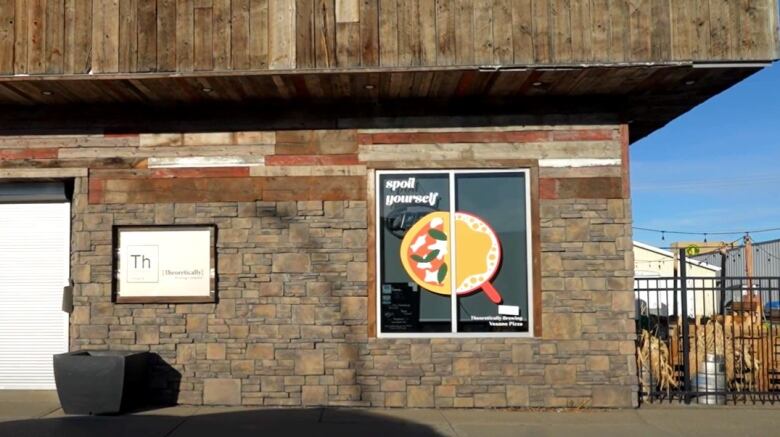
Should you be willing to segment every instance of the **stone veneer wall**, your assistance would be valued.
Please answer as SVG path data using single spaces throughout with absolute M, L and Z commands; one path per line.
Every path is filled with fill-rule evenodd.
M 405 407 L 626 406 L 636 405 L 630 204 L 627 188 L 626 129 L 616 126 L 559 126 L 451 130 L 329 131 L 13 138 L 0 138 L 0 177 L 76 175 L 73 210 L 72 276 L 75 284 L 75 309 L 71 316 L 71 349 L 122 349 L 154 351 L 181 374 L 181 381 L 164 377 L 154 383 L 161 392 L 179 390 L 178 401 L 185 404 L 304 405 L 347 405 Z M 542 333 L 534 339 L 369 339 L 368 318 L 368 253 L 367 174 L 383 165 L 464 166 L 488 159 L 526 159 L 538 166 Z M 111 300 L 111 242 L 113 225 L 187 224 L 212 222 L 218 226 L 218 304 L 114 304 Z M 190 154 L 263 156 L 264 166 L 223 169 L 145 169 L 148 157 Z M 613 159 L 618 163 L 582 168 L 538 159 Z M 32 170 L 31 160 L 39 161 L 57 169 Z

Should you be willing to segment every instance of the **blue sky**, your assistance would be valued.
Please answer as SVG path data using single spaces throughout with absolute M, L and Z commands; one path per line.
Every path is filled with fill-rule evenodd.
M 654 133 L 631 146 L 631 173 L 634 226 L 696 232 L 732 231 L 780 227 L 780 63 L 775 63 L 690 111 Z M 667 235 L 664 242 L 659 234 L 634 230 L 635 240 L 664 247 L 677 240 L 700 240 L 704 237 Z M 754 242 L 780 238 L 780 232 L 753 234 Z M 708 240 L 735 240 L 739 235 L 727 236 L 710 236 Z

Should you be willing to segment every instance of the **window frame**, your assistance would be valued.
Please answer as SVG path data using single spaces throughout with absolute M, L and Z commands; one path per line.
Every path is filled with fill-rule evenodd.
M 376 337 L 385 339 L 414 338 L 534 338 L 535 316 L 536 310 L 534 298 L 534 261 L 533 257 L 534 239 L 532 220 L 532 208 L 534 208 L 531 195 L 532 178 L 531 169 L 527 168 L 494 168 L 463 169 L 452 168 L 448 169 L 411 169 L 375 170 L 373 183 L 374 187 L 373 199 L 374 203 L 374 248 L 375 255 L 374 264 Z M 381 302 L 381 232 L 382 220 L 380 204 L 382 186 L 380 184 L 380 177 L 386 175 L 411 174 L 446 174 L 448 178 L 449 193 L 451 201 L 449 211 L 451 215 L 455 210 L 455 176 L 463 174 L 494 174 L 498 173 L 523 173 L 525 181 L 525 186 L 526 256 L 527 279 L 526 284 L 528 307 L 527 332 L 457 332 L 458 311 L 457 302 L 457 293 L 451 293 L 451 332 L 411 333 L 382 333 Z M 456 257 L 454 224 L 451 220 L 450 225 L 452 238 L 451 255 L 453 259 Z

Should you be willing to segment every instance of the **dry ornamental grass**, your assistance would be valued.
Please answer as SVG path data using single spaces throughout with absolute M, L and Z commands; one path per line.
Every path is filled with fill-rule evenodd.
M 725 359 L 726 378 L 730 389 L 735 391 L 754 390 L 761 367 L 761 361 L 754 355 L 752 342 L 743 340 L 743 334 L 751 327 L 733 325 L 737 328 L 725 329 L 719 320 L 710 320 L 704 325 L 697 325 L 694 330 L 694 336 L 689 357 L 689 367 L 692 380 L 708 354 L 723 355 Z M 669 348 L 666 343 L 643 328 L 639 343 L 637 357 L 638 365 L 641 370 L 641 389 L 644 394 L 648 394 L 652 387 L 668 393 L 679 385 L 674 373 L 674 365 Z

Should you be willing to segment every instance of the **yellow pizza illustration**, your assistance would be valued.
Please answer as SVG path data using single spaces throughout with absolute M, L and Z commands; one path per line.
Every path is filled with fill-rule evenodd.
M 451 282 L 452 261 L 451 263 L 450 212 L 431 212 L 419 220 L 405 233 L 400 250 L 400 256 L 404 269 L 414 282 L 426 290 L 443 295 L 450 295 L 452 291 Z M 499 241 L 493 229 L 482 219 L 470 213 L 455 212 L 455 232 L 457 236 L 457 244 L 455 251 L 456 291 L 458 295 L 467 295 L 481 289 L 497 305 L 503 300 L 490 282 L 498 269 L 501 259 L 501 250 Z

